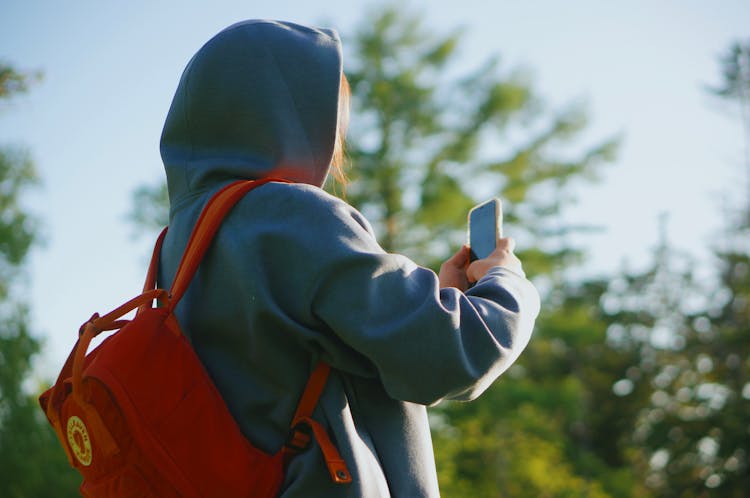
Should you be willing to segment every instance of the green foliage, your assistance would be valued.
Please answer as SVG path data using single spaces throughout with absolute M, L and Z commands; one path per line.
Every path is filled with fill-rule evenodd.
M 735 228 L 746 230 L 750 229 L 750 39 L 733 43 L 722 55 L 719 59 L 720 69 L 723 79 L 719 86 L 707 89 L 710 93 L 729 103 L 736 104 L 738 108 L 744 134 L 744 164 L 746 180 L 745 191 L 743 197 L 744 202 L 740 204 L 737 216 L 739 222 L 735 223 Z
M 609 320 L 599 309 L 598 304 L 608 290 L 607 282 L 590 282 L 584 285 L 565 287 L 559 304 L 550 308 L 540 317 L 531 343 L 516 364 L 479 399 L 469 404 L 449 403 L 439 407 L 439 424 L 435 424 L 435 444 L 442 488 L 447 496 L 559 496 L 646 497 L 650 495 L 642 484 L 643 455 L 632 447 L 631 435 L 643 401 L 648 399 L 650 392 L 647 382 L 638 383 L 626 396 L 615 394 L 612 386 L 618 379 L 626 378 L 638 356 L 632 349 L 607 347 Z
M 36 393 L 30 393 L 27 383 L 33 357 L 40 350 L 40 341 L 29 332 L 28 307 L 16 298 L 15 286 L 19 283 L 19 273 L 33 244 L 38 241 L 38 223 L 23 207 L 21 201 L 24 191 L 38 182 L 30 156 L 20 148 L 0 147 L 0 496 L 11 498 L 58 496 L 77 496 L 78 476 L 69 466 L 62 448 L 40 409 L 36 399 Z M 17 72 L 8 65 L 0 64 L 0 101 L 26 89 L 30 77 Z
M 166 182 L 163 181 L 154 185 L 143 185 L 136 189 L 133 194 L 133 204 L 131 212 L 129 216 L 130 221 L 140 228 L 150 231 L 158 231 L 169 223 L 169 214 L 168 210 L 169 202 L 167 186 Z
M 721 86 L 708 90 L 712 93 L 724 98 L 735 100 L 747 100 L 750 96 L 750 49 L 750 40 L 738 41 L 732 44 L 719 59 L 723 79 Z
M 557 421 L 541 406 L 531 403 L 512 406 L 515 417 L 505 417 L 502 424 L 487 424 L 488 420 L 478 417 L 468 418 L 457 433 L 439 432 L 435 442 L 440 448 L 453 454 L 454 458 L 448 461 L 439 457 L 442 495 L 448 497 L 470 496 L 475 497 L 588 497 L 605 498 L 609 496 L 598 482 L 578 476 L 557 434 Z
M 750 418 L 750 326 L 750 257 L 746 249 L 717 252 L 720 269 L 717 282 L 697 279 L 693 273 L 694 262 L 673 250 L 664 241 L 657 250 L 653 266 L 643 273 L 627 275 L 612 282 L 604 298 L 602 307 L 609 322 L 608 341 L 613 349 L 635 353 L 621 381 L 615 384 L 615 390 L 631 403 L 613 412 L 619 424 L 624 417 L 635 421 L 625 443 L 643 475 L 643 482 L 658 497 L 745 497 L 750 484 L 748 454 L 750 443 L 747 422 Z
M 587 148 L 573 145 L 586 127 L 587 118 L 578 105 L 546 116 L 542 104 L 528 80 L 519 72 L 503 74 L 495 57 L 463 75 L 457 72 L 461 32 L 441 36 L 421 25 L 420 16 L 392 7 L 372 12 L 347 43 L 352 53 L 346 72 L 352 88 L 353 115 L 348 138 L 348 151 L 354 166 L 347 200 L 362 210 L 373 223 L 384 249 L 406 253 L 417 260 L 436 267 L 465 238 L 466 214 L 471 206 L 495 194 L 503 200 L 506 230 L 533 247 L 543 238 L 548 249 L 531 255 L 526 266 L 534 275 L 564 268 L 579 252 L 562 244 L 562 238 L 577 228 L 565 225 L 560 215 L 574 197 L 570 186 L 580 180 L 594 178 L 601 165 L 611 160 L 618 141 L 611 139 Z
M 32 162 L 27 152 L 23 148 L 0 144 L 0 302 L 8 298 L 10 290 L 9 286 L 32 244 L 38 237 L 36 219 L 24 210 L 20 202 L 20 198 L 24 191 L 39 182 Z M 0 104 L 14 95 L 26 92 L 31 81 L 40 78 L 40 75 L 30 75 L 18 72 L 12 67 L 0 61 Z
M 40 72 L 32 73 L 21 73 L 11 66 L 0 61 L 0 100 L 11 98 L 15 94 L 24 93 L 28 91 L 30 83 L 40 80 L 42 76 Z
M 40 350 L 40 342 L 29 333 L 28 326 L 28 313 L 24 305 L 14 305 L 12 311 L 6 312 L 7 302 L 0 316 L 0 496 L 11 498 L 26 498 L 56 496 L 78 496 L 77 488 L 81 478 L 70 467 L 58 440 L 40 408 L 35 395 L 28 392 L 28 386 L 24 385 L 31 370 L 31 359 Z
M 653 380 L 654 392 L 644 411 L 636 437 L 652 456 L 652 466 L 648 482 L 664 497 L 700 497 L 707 496 L 736 497 L 745 496 L 750 485 L 748 450 L 750 443 L 747 422 L 750 418 L 750 320 L 750 274 L 750 256 L 746 253 L 719 253 L 721 272 L 717 290 L 701 289 L 708 302 L 696 311 L 684 311 L 679 322 L 670 322 L 681 346 L 675 350 L 659 351 L 654 360 L 655 370 Z
M 24 211 L 19 201 L 23 191 L 37 182 L 37 178 L 31 160 L 26 152 L 18 148 L 7 147 L 0 147 L 0 299 L 5 299 L 8 295 L 8 285 L 12 279 L 18 266 L 22 263 L 37 235 L 37 224 L 33 217 Z
M 653 274 L 650 285 L 660 287 L 662 299 L 654 300 L 658 320 L 646 326 L 651 334 L 668 330 L 673 341 L 672 347 L 654 351 L 643 357 L 642 363 L 651 366 L 654 393 L 644 406 L 635 435 L 636 441 L 651 457 L 647 484 L 664 497 L 745 497 L 750 486 L 750 432 L 747 427 L 750 415 L 750 247 L 747 243 L 750 223 L 750 200 L 749 196 L 739 210 L 740 216 L 727 218 L 728 225 L 715 252 L 718 268 L 716 281 L 702 282 L 684 273 L 680 278 L 676 271 L 664 272 L 673 254 L 661 257 L 660 271 Z M 712 91 L 718 96 L 737 102 L 743 110 L 744 131 L 750 132 L 750 46 L 736 42 L 720 60 L 724 80 L 722 86 Z M 644 312 L 641 306 L 631 314 L 633 318 Z M 746 146 L 750 145 L 750 135 L 746 135 Z

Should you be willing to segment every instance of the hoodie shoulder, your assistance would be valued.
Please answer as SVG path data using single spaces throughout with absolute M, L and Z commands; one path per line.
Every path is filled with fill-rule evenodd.
M 254 210 L 261 208 L 263 218 L 271 219 L 294 230 L 299 230 L 303 225 L 306 231 L 319 230 L 321 238 L 338 234 L 340 236 L 346 233 L 353 235 L 357 234 L 370 239 L 374 242 L 375 238 L 371 225 L 359 211 L 341 199 L 326 192 L 322 189 L 308 184 L 271 182 L 248 194 L 257 198 L 251 202 Z M 323 243 L 322 239 L 317 239 L 317 243 Z

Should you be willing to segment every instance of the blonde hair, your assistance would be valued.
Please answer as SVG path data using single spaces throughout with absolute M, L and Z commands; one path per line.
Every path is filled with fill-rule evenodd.
M 342 71 L 339 94 L 337 127 L 331 166 L 331 173 L 336 181 L 345 187 L 348 182 L 344 169 L 346 160 L 345 145 L 345 141 L 349 120 L 349 114 L 351 90 L 348 81 Z

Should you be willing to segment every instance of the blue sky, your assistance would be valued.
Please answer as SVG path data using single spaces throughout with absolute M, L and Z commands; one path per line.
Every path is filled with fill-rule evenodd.
M 45 77 L 28 95 L 1 109 L 0 142 L 25 145 L 31 151 L 43 181 L 42 188 L 26 198 L 28 207 L 43 220 L 47 244 L 33 253 L 28 274 L 34 329 L 48 341 L 40 363 L 42 375 L 51 375 L 63 360 L 79 325 L 94 311 L 106 312 L 140 290 L 151 239 L 133 239 L 133 229 L 125 221 L 134 187 L 161 179 L 158 139 L 179 76 L 188 59 L 210 37 L 225 26 L 244 18 L 273 18 L 333 27 L 341 31 L 346 53 L 347 37 L 375 3 L 367 1 L 293 2 L 187 1 L 71 2 L 6 0 L 0 8 L 0 58 L 23 70 L 43 70 Z M 505 71 L 522 68 L 530 72 L 538 92 L 552 109 L 583 100 L 591 116 L 588 141 L 621 133 L 624 141 L 617 162 L 606 169 L 601 184 L 580 189 L 581 202 L 568 212 L 572 220 L 604 226 L 604 232 L 585 239 L 590 256 L 583 273 L 612 273 L 627 260 L 634 267 L 645 264 L 657 238 L 659 213 L 669 214 L 669 237 L 675 245 L 703 259 L 722 230 L 722 203 L 738 196 L 743 181 L 741 123 L 705 93 L 704 86 L 718 81 L 717 57 L 733 40 L 750 38 L 750 1 L 723 1 L 537 2 L 469 0 L 428 2 L 424 0 L 404 3 L 424 16 L 426 27 L 442 33 L 465 27 L 461 58 L 468 68 L 498 53 Z

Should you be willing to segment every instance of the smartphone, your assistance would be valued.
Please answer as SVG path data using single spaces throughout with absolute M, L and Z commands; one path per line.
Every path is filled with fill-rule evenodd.
M 470 210 L 468 217 L 468 235 L 470 250 L 470 257 L 471 261 L 485 258 L 495 249 L 498 239 L 501 235 L 502 215 L 502 206 L 499 198 L 493 198 L 476 206 Z

